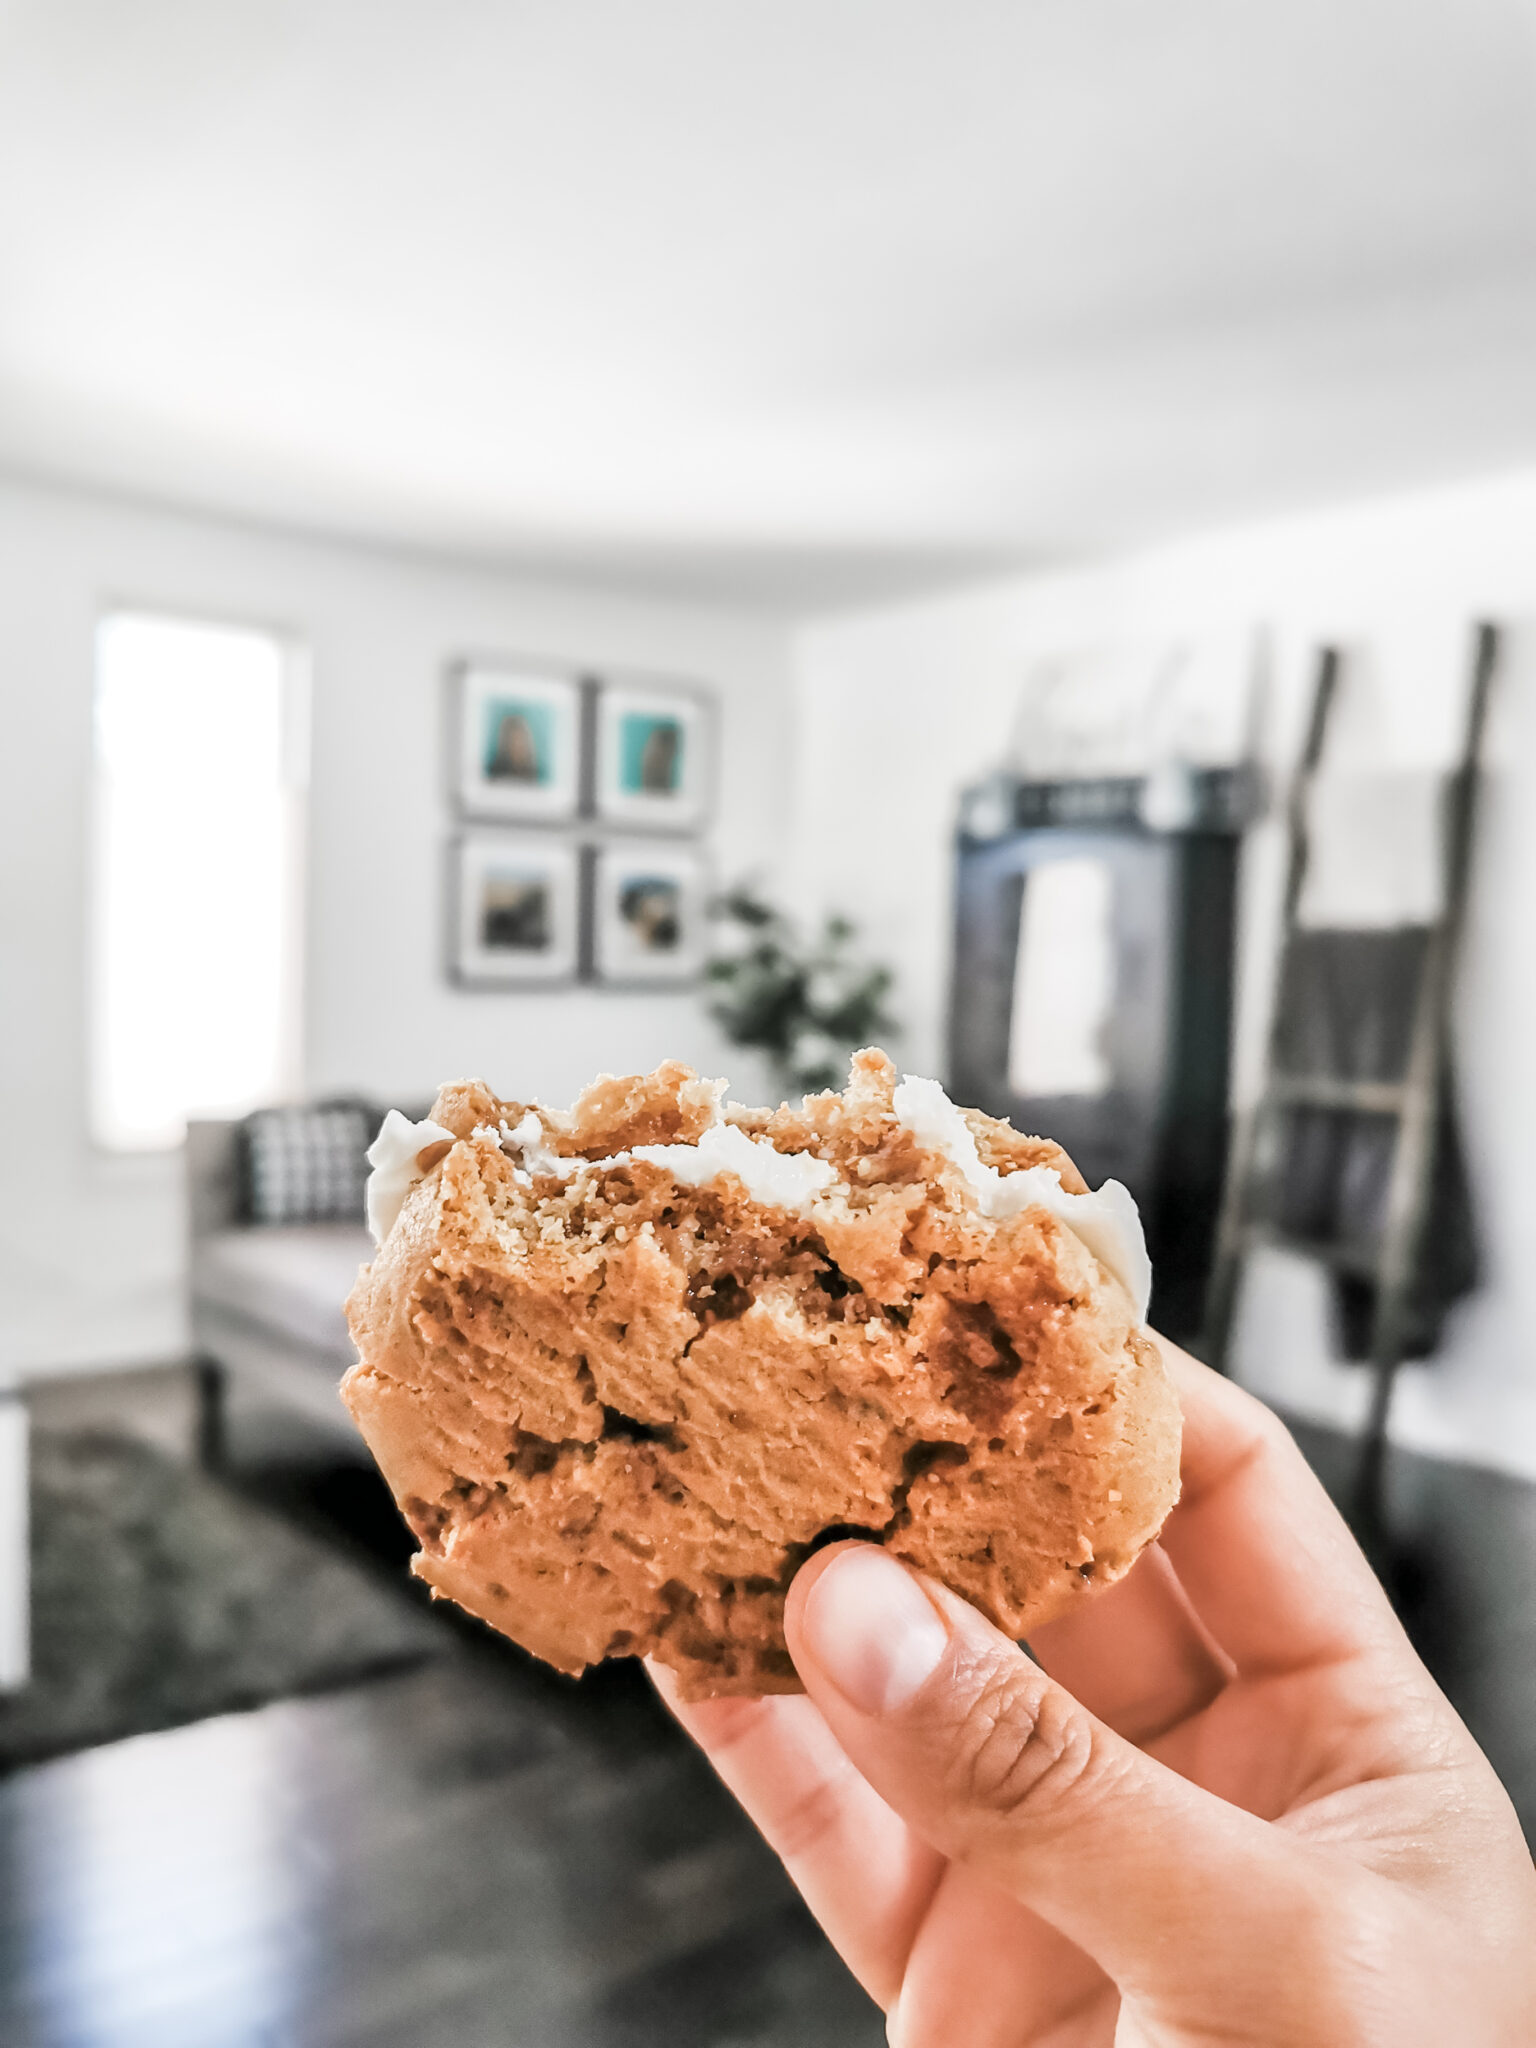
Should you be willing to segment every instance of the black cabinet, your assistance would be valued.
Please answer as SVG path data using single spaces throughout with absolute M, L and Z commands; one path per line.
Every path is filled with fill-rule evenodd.
M 1141 1207 L 1154 1269 L 1153 1321 L 1171 1336 L 1190 1338 L 1199 1330 L 1225 1169 L 1239 826 L 1252 800 L 1245 779 L 1230 770 L 1192 777 L 1184 828 L 1152 831 L 1142 820 L 1142 786 L 1137 782 L 988 785 L 982 801 L 966 802 L 958 847 L 950 1054 L 954 1098 L 1062 1143 L 1092 1187 L 1111 1177 L 1125 1182 Z M 1017 1005 L 1079 1002 L 1070 978 L 1083 973 L 1102 983 L 1102 1012 L 1092 1030 L 1091 1084 L 1065 1093 L 1030 1092 L 1028 1047 L 1020 1048 Z M 1043 867 L 1064 861 L 1097 886 L 1081 899 L 1094 904 L 1098 930 L 1060 948 L 1058 971 L 1049 952 L 1032 961 L 1027 995 L 1020 970 L 1021 935 L 1029 925 L 1031 884 L 1044 902 Z

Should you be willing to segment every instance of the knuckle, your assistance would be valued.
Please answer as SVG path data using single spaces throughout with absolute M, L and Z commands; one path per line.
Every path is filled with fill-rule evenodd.
M 1046 1819 L 1069 1801 L 1080 1805 L 1105 1774 L 1105 1763 L 1092 1721 L 1067 1696 L 1040 1675 L 1026 1669 L 988 1674 L 964 1718 L 952 1768 L 952 1793 L 964 1805 L 1012 1822 Z
M 766 1821 L 763 1830 L 778 1857 L 788 1866 L 811 1855 L 843 1826 L 846 1813 L 846 1788 L 840 1778 L 821 1775 L 776 1810 Z
M 717 1765 L 750 1748 L 768 1725 L 764 1699 L 750 1697 L 727 1697 L 702 1703 L 708 1718 L 705 1747 Z M 697 1723 L 700 1718 L 696 1707 L 690 1718 Z

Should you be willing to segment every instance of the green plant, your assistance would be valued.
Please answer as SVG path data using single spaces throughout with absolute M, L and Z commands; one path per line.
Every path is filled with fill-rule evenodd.
M 898 1028 L 883 1006 L 892 978 L 889 969 L 857 959 L 851 947 L 856 927 L 844 916 L 827 916 L 813 942 L 805 943 L 791 920 L 747 885 L 738 885 L 717 899 L 710 910 L 722 933 L 705 973 L 715 992 L 709 1011 L 734 1042 L 766 1051 L 789 1091 L 801 1093 L 841 1086 L 851 1051 Z

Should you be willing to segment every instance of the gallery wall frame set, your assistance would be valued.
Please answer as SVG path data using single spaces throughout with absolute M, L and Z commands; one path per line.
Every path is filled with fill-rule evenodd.
M 478 989 L 553 988 L 587 981 L 639 989 L 686 985 L 696 979 L 705 961 L 709 874 L 703 849 L 694 839 L 665 841 L 659 834 L 698 832 L 711 812 L 716 711 L 710 694 L 690 685 L 629 675 L 600 679 L 551 663 L 475 660 L 458 663 L 450 676 L 448 752 L 452 801 L 465 825 L 449 846 L 447 935 L 449 976 L 460 986 Z

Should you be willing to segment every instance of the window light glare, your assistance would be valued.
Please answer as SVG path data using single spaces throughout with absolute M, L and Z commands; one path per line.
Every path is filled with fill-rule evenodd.
M 285 771 L 288 658 L 283 642 L 259 631 L 120 612 L 103 620 L 97 637 L 96 718 L 94 1125 L 99 1142 L 118 1150 L 164 1149 L 181 1142 L 189 1115 L 239 1113 L 282 1092 L 291 1044 L 293 867 L 296 794 Z
M 1100 1097 L 1108 1091 L 1112 1078 L 1105 1042 L 1114 1007 L 1113 873 L 1106 862 L 1085 856 L 1042 860 L 1028 871 L 1022 892 L 1010 1030 L 1008 1073 L 1010 1090 L 1024 1097 Z

